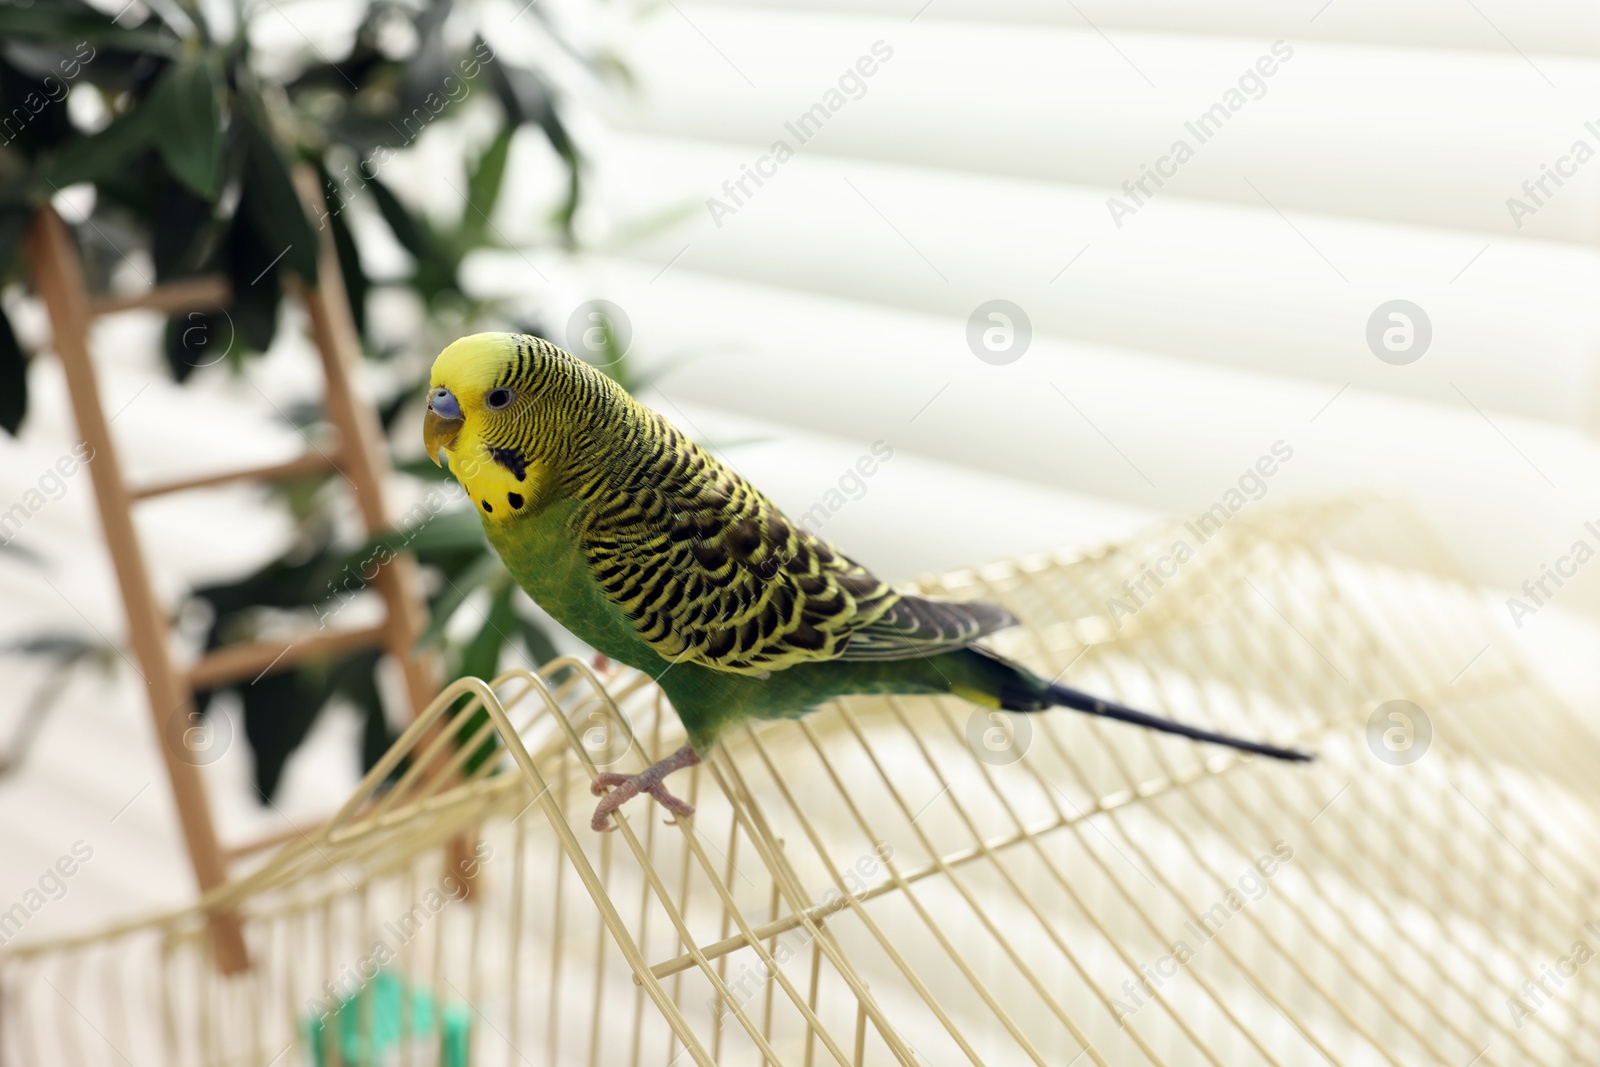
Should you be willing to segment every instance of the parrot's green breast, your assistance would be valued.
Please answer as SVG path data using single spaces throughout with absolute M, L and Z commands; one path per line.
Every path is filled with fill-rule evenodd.
M 560 500 L 538 512 L 512 522 L 483 522 L 486 535 L 516 581 L 541 606 L 572 633 L 603 654 L 653 674 L 650 661 L 662 661 L 640 638 L 623 614 L 607 600 L 578 547 L 571 528 L 576 507 L 570 500 Z
M 664 659 L 640 637 L 628 616 L 605 596 L 582 553 L 572 527 L 577 505 L 570 500 L 557 500 L 541 510 L 509 522 L 483 522 L 486 535 L 518 584 L 563 626 L 597 651 L 653 676 L 670 699 L 697 751 L 706 752 L 724 730 L 746 720 L 793 717 L 836 697 L 849 694 L 951 692 L 951 679 L 964 673 L 959 657 L 947 655 L 883 662 L 829 661 L 791 666 L 763 678 L 713 669 L 689 662 L 674 663 Z

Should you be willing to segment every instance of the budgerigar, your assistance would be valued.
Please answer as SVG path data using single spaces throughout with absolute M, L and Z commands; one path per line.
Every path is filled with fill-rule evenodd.
M 560 623 L 598 652 L 656 677 L 686 729 L 689 744 L 637 775 L 600 774 L 593 789 L 604 796 L 592 819 L 595 830 L 611 829 L 610 816 L 625 801 L 644 792 L 681 817 L 694 810 L 666 790 L 665 776 L 704 759 L 724 731 L 752 720 L 797 716 L 835 697 L 851 694 L 953 694 L 985 708 L 1031 713 L 1061 706 L 1285 760 L 1309 759 L 1304 753 L 1217 734 L 1127 708 L 1042 679 L 975 642 L 1017 621 L 1006 609 L 986 603 L 940 601 L 898 592 L 823 539 L 789 521 L 765 495 L 597 369 L 537 337 L 484 332 L 447 346 L 433 364 L 424 433 L 428 455 L 454 473 L 477 509 L 488 539 L 518 583 Z

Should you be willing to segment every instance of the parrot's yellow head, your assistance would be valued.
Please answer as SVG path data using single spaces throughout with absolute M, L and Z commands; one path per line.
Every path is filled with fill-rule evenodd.
M 589 427 L 617 388 L 595 369 L 537 337 L 506 333 L 482 333 L 461 338 L 444 349 L 433 363 L 423 433 L 428 455 L 436 463 L 449 468 L 488 521 L 509 521 L 537 511 L 545 504 L 565 473 L 574 435 Z

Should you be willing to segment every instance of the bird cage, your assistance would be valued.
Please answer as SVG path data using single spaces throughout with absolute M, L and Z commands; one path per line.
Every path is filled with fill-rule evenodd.
M 1102 550 L 1041 555 L 923 581 L 920 593 L 1000 601 L 1026 623 L 993 639 L 997 650 L 1080 687 L 1222 730 L 1315 749 L 1316 763 L 1290 766 L 1061 711 L 1022 717 L 987 712 L 950 698 L 857 698 L 739 732 L 675 784 L 699 811 L 682 821 L 642 798 L 625 805 L 617 833 L 589 829 L 598 770 L 637 770 L 683 743 L 682 730 L 649 678 L 624 670 L 597 675 L 576 659 L 451 686 L 408 731 L 335 817 L 186 910 L 77 937 L 10 946 L 0 958 L 0 1050 L 7 1064 L 508 1064 L 569 1065 L 780 1064 L 1567 1064 L 1600 1062 L 1600 1005 L 1581 971 L 1599 947 L 1597 737 L 1500 643 L 1483 599 L 1407 505 L 1364 497 L 1250 511 L 1202 525 L 1175 523 Z M 208 960 L 207 910 L 240 914 L 253 968 L 223 977 Z

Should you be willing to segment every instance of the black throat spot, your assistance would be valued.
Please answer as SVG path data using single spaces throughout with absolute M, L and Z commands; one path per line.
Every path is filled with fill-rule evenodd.
M 526 460 L 521 453 L 514 449 L 495 447 L 491 447 L 488 452 L 494 461 L 511 472 L 519 482 L 525 480 L 527 464 Z

